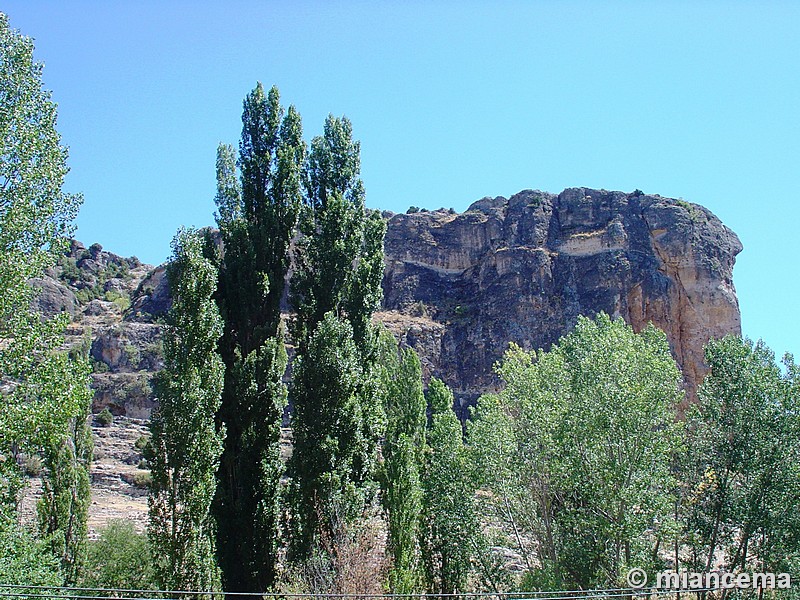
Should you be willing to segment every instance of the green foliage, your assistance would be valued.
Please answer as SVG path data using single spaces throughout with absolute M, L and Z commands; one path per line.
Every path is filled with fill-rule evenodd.
M 129 365 L 133 368 L 137 368 L 141 357 L 139 349 L 135 346 L 131 344 L 126 344 L 123 349 L 126 359 Z
M 34 536 L 19 524 L 11 511 L 0 508 L 0 553 L 0 582 L 6 585 L 43 585 L 58 586 L 63 584 L 63 577 L 60 571 L 58 560 L 53 556 L 48 546 Z M 34 594 L 39 592 L 31 590 Z
M 215 560 L 215 530 L 211 513 L 211 505 L 216 489 L 216 475 L 225 435 L 215 427 L 215 415 L 220 405 L 225 366 L 217 352 L 217 344 L 222 332 L 222 321 L 213 298 L 217 281 L 217 269 L 203 254 L 203 240 L 196 232 L 183 230 L 173 240 L 173 258 L 167 269 L 173 301 L 163 333 L 164 367 L 155 377 L 155 388 L 159 406 L 150 423 L 151 439 L 141 438 L 136 443 L 137 448 L 149 445 L 148 461 L 151 471 L 149 506 L 149 537 L 157 559 L 154 564 L 155 577 L 163 589 L 209 590 L 219 588 L 219 575 Z
M 300 345 L 301 355 L 310 334 L 326 313 L 333 311 L 337 316 L 347 318 L 352 325 L 357 346 L 368 350 L 374 331 L 370 326 L 371 316 L 380 304 L 383 269 L 383 241 L 386 225 L 378 212 L 364 209 L 364 185 L 358 176 L 360 167 L 360 144 L 352 139 L 352 126 L 348 119 L 329 116 L 325 124 L 324 135 L 313 138 L 309 154 L 306 204 L 300 218 L 301 236 L 297 243 L 296 256 L 297 268 L 292 280 L 292 302 L 297 314 L 293 324 L 293 335 Z
M 7 290 L 0 300 L 0 314 L 3 322 L 13 317 L 13 309 L 21 299 L 18 294 L 30 293 L 19 289 L 19 282 L 39 275 L 44 267 L 53 264 L 66 248 L 66 235 L 72 231 L 71 224 L 81 203 L 81 198 L 64 194 L 61 189 L 68 168 L 66 164 L 67 152 L 56 129 L 56 105 L 51 101 L 50 93 L 42 88 L 42 64 L 33 61 L 33 41 L 11 29 L 6 14 L 0 14 L 0 122 L 0 203 L 3 209 L 0 213 L 0 289 Z
M 453 394 L 442 381 L 432 378 L 428 390 L 428 401 L 431 411 L 431 420 L 427 435 L 425 466 L 422 479 L 424 494 L 422 547 L 428 592 L 439 594 L 466 593 L 472 558 L 479 545 L 480 534 L 474 497 L 476 488 L 470 456 L 463 442 L 462 426 L 453 410 Z
M 110 291 L 105 292 L 104 297 L 106 301 L 113 302 L 117 306 L 119 310 L 123 313 L 130 307 L 131 303 L 129 296 L 126 294 L 112 290 L 108 290 Z
M 295 248 L 295 266 L 290 297 L 296 312 L 291 329 L 305 373 L 295 376 L 292 391 L 294 406 L 293 423 L 295 433 L 295 444 L 289 471 L 293 481 L 292 556 L 298 559 L 307 558 L 326 521 L 314 514 L 323 503 L 323 490 L 340 490 L 343 495 L 341 513 L 346 520 L 361 514 L 372 494 L 378 444 L 384 421 L 376 359 L 378 330 L 372 323 L 372 315 L 380 303 L 383 271 L 383 242 L 385 224 L 379 213 L 365 210 L 363 184 L 359 178 L 359 144 L 352 139 L 352 126 L 348 120 L 328 116 L 323 134 L 312 141 L 307 163 L 306 196 L 299 222 L 300 235 Z M 331 361 L 331 356 L 354 363 L 355 371 L 347 371 L 335 376 L 330 386 L 311 373 L 328 368 L 316 365 L 316 361 Z M 319 461 L 320 456 L 346 456 L 346 464 Z M 327 438 L 332 448 L 317 448 L 314 441 Z M 331 419 L 319 419 L 318 415 L 329 411 Z M 331 433 L 325 429 L 331 423 L 338 423 Z M 315 391 L 321 387 L 326 388 L 323 396 Z
M 575 329 L 548 352 L 529 353 L 513 346 L 497 369 L 506 385 L 502 393 L 480 399 L 469 438 L 483 471 L 480 479 L 496 494 L 498 514 L 504 516 L 514 533 L 521 554 L 531 566 L 538 563 L 536 579 L 561 589 L 622 585 L 626 565 L 656 567 L 655 548 L 675 533 L 672 523 L 674 478 L 670 461 L 679 448 L 680 428 L 674 421 L 674 408 L 682 397 L 679 372 L 671 356 L 665 334 L 651 326 L 638 335 L 620 319 L 613 321 L 602 312 L 594 321 L 580 317 Z M 529 536 L 536 542 L 531 548 L 522 539 Z
M 677 205 L 681 207 L 686 210 L 692 223 L 698 223 L 704 220 L 705 216 L 703 212 L 696 206 L 682 199 L 679 199 L 675 201 Z
M 150 379 L 147 375 L 140 374 L 128 381 L 122 386 L 121 391 L 124 398 L 147 398 L 151 395 L 152 391 Z M 132 357 L 137 364 L 139 355 L 138 349 L 135 349 L 135 353 Z
M 130 589 L 157 589 L 153 571 L 153 560 L 147 536 L 136 532 L 132 522 L 124 520 L 112 520 L 101 530 L 97 540 L 89 542 L 85 571 L 79 583 L 84 587 Z
M 780 572 L 789 569 L 800 553 L 800 520 L 796 511 L 786 509 L 800 504 L 800 399 L 798 395 L 797 367 L 789 357 L 785 358 L 786 373 L 782 372 L 772 352 L 761 342 L 755 343 L 732 336 L 712 341 L 706 347 L 705 356 L 710 371 L 698 390 L 699 406 L 689 417 L 690 439 L 684 500 L 687 517 L 687 541 L 695 558 L 692 567 L 704 571 L 716 562 L 719 551 L 724 551 L 726 569 L 752 569 Z
M 132 484 L 139 488 L 146 489 L 148 490 L 152 488 L 153 480 L 152 473 L 147 470 L 139 470 L 134 472 L 130 480 Z
M 293 418 L 294 451 L 288 468 L 292 478 L 293 523 L 292 552 L 295 557 L 306 557 L 321 535 L 335 540 L 340 533 L 337 528 L 346 526 L 361 514 L 365 503 L 364 449 L 371 443 L 363 435 L 367 425 L 362 421 L 372 416 L 364 413 L 358 395 L 363 369 L 357 349 L 353 341 L 351 325 L 329 313 L 317 327 L 310 340 L 305 354 L 297 359 L 294 366 L 292 394 L 295 408 Z
M 21 457 L 22 461 L 22 465 L 25 475 L 33 477 L 37 477 L 40 476 L 43 470 L 43 466 L 42 459 L 36 455 L 24 455 Z
M 109 372 L 110 368 L 105 362 L 96 360 L 90 357 L 90 363 L 92 367 L 92 373 L 104 373 Z
M 301 201 L 301 175 L 305 152 L 300 117 L 292 106 L 284 114 L 276 87 L 265 94 L 260 82 L 244 101 L 238 163 L 241 171 L 237 180 L 235 155 L 231 146 L 220 145 L 217 155 L 217 218 L 226 252 L 221 262 L 217 300 L 225 326 L 220 348 L 225 367 L 224 391 L 217 420 L 227 429 L 218 477 L 217 497 L 214 504 L 218 525 L 217 546 L 224 588 L 233 591 L 267 589 L 273 584 L 279 546 L 280 503 L 280 423 L 287 396 L 282 380 L 288 362 L 280 328 L 280 303 L 289 262 L 288 253 Z M 219 260 L 211 244 L 207 244 L 207 255 Z
M 114 417 L 107 406 L 102 411 L 95 416 L 97 423 L 105 427 L 109 427 L 112 423 L 113 425 Z
M 93 441 L 89 420 L 92 394 L 84 381 L 78 383 L 77 391 L 83 396 L 81 413 L 69 421 L 66 433 L 51 445 L 45 446 L 43 465 L 45 469 L 42 481 L 42 495 L 37 506 L 40 528 L 55 556 L 60 557 L 62 569 L 66 582 L 73 584 L 77 581 L 84 559 L 87 530 L 88 511 L 91 500 L 90 479 L 89 473 L 93 452 Z M 88 373 L 88 366 L 84 371 L 84 380 Z
M 91 441 L 85 421 L 91 396 L 88 385 L 88 360 L 78 355 L 71 358 L 61 349 L 68 318 L 65 314 L 47 321 L 29 309 L 34 292 L 27 282 L 55 264 L 65 251 L 81 198 L 60 191 L 67 171 L 67 153 L 56 130 L 56 107 L 42 86 L 42 65 L 33 61 L 33 41 L 10 29 L 7 15 L 0 13 L 0 208 L 0 371 L 12 390 L 0 396 L 0 509 L 12 515 L 25 477 L 15 457 L 21 452 L 43 456 L 43 496 L 39 506 L 40 523 L 48 546 L 61 563 L 68 583 L 74 581 L 80 562 L 86 527 L 86 505 L 88 501 L 88 463 L 91 457 Z
M 387 369 L 386 394 L 387 431 L 383 448 L 384 464 L 384 504 L 387 510 L 389 527 L 388 548 L 393 559 L 389 577 L 389 588 L 394 593 L 415 593 L 421 591 L 423 584 L 423 575 L 420 551 L 420 530 L 423 496 L 421 476 L 425 446 L 426 403 L 423 393 L 419 358 L 411 348 L 400 350 L 399 358 Z
M 70 283 L 74 283 L 81 280 L 82 274 L 81 270 L 77 266 L 76 259 L 66 256 L 60 256 L 58 263 L 62 268 L 60 278 Z

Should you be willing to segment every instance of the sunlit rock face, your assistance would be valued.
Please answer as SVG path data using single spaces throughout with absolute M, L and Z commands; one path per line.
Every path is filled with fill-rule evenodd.
M 558 195 L 527 190 L 508 198 L 482 198 L 461 215 L 445 210 L 392 215 L 387 224 L 384 318 L 397 335 L 420 351 L 428 375 L 438 375 L 453 387 L 462 404 L 470 404 L 480 393 L 498 388 L 498 381 L 491 368 L 512 341 L 527 349 L 548 348 L 575 325 L 578 315 L 592 316 L 601 311 L 623 318 L 639 331 L 650 321 L 667 333 L 674 356 L 683 369 L 689 401 L 705 372 L 702 347 L 710 338 L 740 332 L 740 316 L 732 276 L 735 257 L 743 249 L 737 236 L 706 209 L 696 204 L 650 195 L 571 187 Z

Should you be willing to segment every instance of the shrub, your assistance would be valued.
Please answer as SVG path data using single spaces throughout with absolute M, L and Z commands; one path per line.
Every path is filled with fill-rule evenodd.
M 77 266 L 75 258 L 65 256 L 59 260 L 59 264 L 62 268 L 61 279 L 70 282 L 74 282 L 81 279 L 81 273 Z
M 136 449 L 142 452 L 150 442 L 150 436 L 142 435 L 136 441 L 134 445 Z
M 156 587 L 152 572 L 152 559 L 146 534 L 137 533 L 132 523 L 124 520 L 112 520 L 100 532 L 99 539 L 88 544 L 85 568 L 81 584 L 88 587 L 135 589 L 152 589 Z
M 126 296 L 122 296 L 112 301 L 119 309 L 123 314 L 130 307 L 131 303 L 130 299 Z
M 147 489 L 151 486 L 152 482 L 152 476 L 150 471 L 146 470 L 139 470 L 134 473 L 132 479 L 133 484 L 138 487 Z
M 47 585 L 52 586 L 63 585 L 63 579 L 59 569 L 58 561 L 49 550 L 47 544 L 33 535 L 31 531 L 17 522 L 16 518 L 0 507 L 0 582 L 5 585 Z M 14 591 L 4 588 L 7 592 Z
M 127 343 L 124 347 L 124 352 L 126 356 L 127 360 L 131 367 L 137 367 L 140 361 L 141 357 L 139 349 L 135 346 Z
M 109 366 L 104 362 L 91 358 L 92 369 L 94 373 L 105 373 L 110 370 Z
M 109 427 L 113 422 L 114 418 L 108 407 L 105 407 L 101 412 L 96 415 L 96 420 L 98 424 L 105 427 Z
M 21 460 L 21 464 L 26 475 L 33 477 L 37 477 L 41 474 L 43 467 L 41 458 L 39 456 L 34 454 L 35 455 L 24 455 Z

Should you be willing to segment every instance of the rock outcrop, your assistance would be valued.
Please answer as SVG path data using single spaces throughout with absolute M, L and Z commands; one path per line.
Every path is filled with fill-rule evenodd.
M 731 275 L 735 258 L 742 248 L 737 236 L 706 209 L 696 204 L 650 195 L 570 187 L 558 195 L 537 191 L 523 191 L 509 198 L 482 198 L 461 215 L 444 210 L 395 215 L 389 219 L 386 243 L 385 314 L 415 317 L 403 327 L 391 327 L 430 362 L 429 372 L 444 379 L 465 405 L 485 391 L 496 389 L 498 382 L 491 368 L 512 341 L 529 349 L 547 348 L 573 327 L 579 315 L 594 315 L 601 311 L 622 317 L 638 331 L 651 321 L 666 332 L 674 355 L 683 370 L 690 399 L 705 372 L 702 347 L 710 338 L 740 332 L 740 313 Z
M 425 378 L 440 377 L 453 388 L 464 418 L 465 410 L 481 393 L 497 389 L 498 381 L 492 369 L 512 341 L 528 349 L 547 348 L 573 327 L 579 315 L 593 315 L 601 311 L 622 317 L 640 331 L 649 321 L 666 331 L 674 355 L 683 370 L 690 400 L 704 374 L 703 347 L 709 338 L 740 332 L 740 317 L 732 277 L 735 258 L 742 248 L 737 236 L 708 210 L 696 204 L 651 195 L 573 188 L 556 195 L 538 191 L 523 191 L 511 197 L 483 198 L 461 214 L 445 210 L 384 215 L 388 222 L 385 250 L 384 306 L 377 315 L 401 342 L 418 350 Z M 64 310 L 73 315 L 72 342 L 78 344 L 91 329 L 90 355 L 94 361 L 95 412 L 107 406 L 115 414 L 146 420 L 155 404 L 148 381 L 161 366 L 160 341 L 162 319 L 171 302 L 164 266 L 154 268 L 75 241 L 69 254 L 45 277 L 32 283 L 42 290 L 37 302 L 47 315 Z

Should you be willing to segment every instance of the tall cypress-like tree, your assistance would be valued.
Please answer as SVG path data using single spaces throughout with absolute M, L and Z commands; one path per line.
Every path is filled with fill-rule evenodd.
M 463 442 L 462 426 L 453 410 L 453 394 L 442 381 L 432 377 L 427 397 L 431 412 L 431 419 L 427 433 L 425 464 L 422 479 L 424 498 L 421 543 L 428 589 L 429 593 L 440 594 L 462 593 L 466 590 L 467 580 L 471 567 L 471 559 L 478 545 L 479 529 L 474 501 L 475 481 L 466 447 Z
M 273 583 L 279 546 L 280 504 L 280 425 L 287 394 L 282 380 L 287 364 L 280 323 L 280 303 L 289 262 L 288 252 L 302 198 L 302 171 L 305 154 L 300 117 L 292 106 L 284 114 L 276 87 L 265 94 L 260 82 L 244 101 L 242 137 L 239 148 L 239 182 L 232 148 L 223 145 L 217 150 L 218 220 L 224 246 L 217 298 L 224 324 L 220 348 L 225 367 L 223 398 L 217 419 L 227 431 L 219 472 L 215 511 L 218 522 L 218 553 L 225 591 L 266 590 Z
M 297 242 L 291 296 L 296 315 L 292 323 L 292 330 L 303 369 L 293 384 L 295 445 L 290 467 L 293 493 L 292 508 L 293 556 L 300 559 L 309 555 L 320 527 L 338 521 L 325 513 L 334 506 L 328 500 L 334 489 L 322 481 L 337 482 L 336 496 L 349 499 L 347 507 L 337 505 L 336 510 L 345 516 L 360 513 L 374 486 L 373 477 L 383 420 L 379 388 L 375 370 L 377 331 L 370 318 L 380 304 L 385 224 L 378 213 L 364 208 L 364 186 L 359 177 L 359 143 L 352 139 L 352 126 L 347 119 L 328 116 L 322 135 L 312 141 L 307 163 L 306 198 L 300 221 L 300 236 Z M 323 355 L 346 353 L 351 342 L 356 353 L 358 374 L 352 402 L 345 396 L 352 392 L 347 386 L 339 386 L 342 396 L 334 395 L 321 378 L 309 376 Z M 324 431 L 327 421 L 319 420 L 317 415 L 329 413 L 338 428 L 328 444 L 316 443 L 331 433 Z M 348 465 L 346 475 L 340 473 L 342 461 Z
M 151 419 L 152 443 L 149 536 L 156 561 L 154 565 L 159 584 L 164 589 L 205 590 L 219 589 L 219 573 L 214 556 L 215 540 L 211 506 L 216 487 L 216 475 L 224 437 L 215 425 L 215 415 L 221 401 L 224 367 L 217 348 L 223 325 L 213 298 L 217 284 L 216 266 L 203 255 L 203 240 L 197 232 L 183 230 L 173 239 L 173 259 L 167 270 L 173 301 L 164 333 L 164 369 L 157 374 L 155 387 L 160 406 Z
M 386 395 L 387 431 L 383 448 L 384 464 L 384 504 L 388 514 L 389 532 L 388 547 L 393 559 L 389 580 L 390 589 L 395 593 L 415 593 L 421 590 L 423 580 L 420 549 L 420 528 L 422 512 L 423 493 L 421 480 L 425 442 L 426 404 L 423 391 L 419 358 L 414 350 L 407 348 L 400 351 L 399 360 L 387 370 Z
M 64 356 L 55 357 L 56 370 L 50 373 L 55 401 L 70 398 L 75 402 L 75 413 L 63 422 L 60 434 L 46 437 L 41 452 L 43 457 L 44 475 L 42 479 L 42 495 L 37 506 L 41 533 L 45 535 L 49 546 L 54 555 L 59 558 L 65 582 L 73 585 L 77 582 L 85 561 L 88 513 L 91 500 L 90 478 L 89 474 L 93 453 L 93 440 L 89 421 L 93 395 L 88 385 L 89 371 L 88 353 L 74 354 L 71 358 Z

